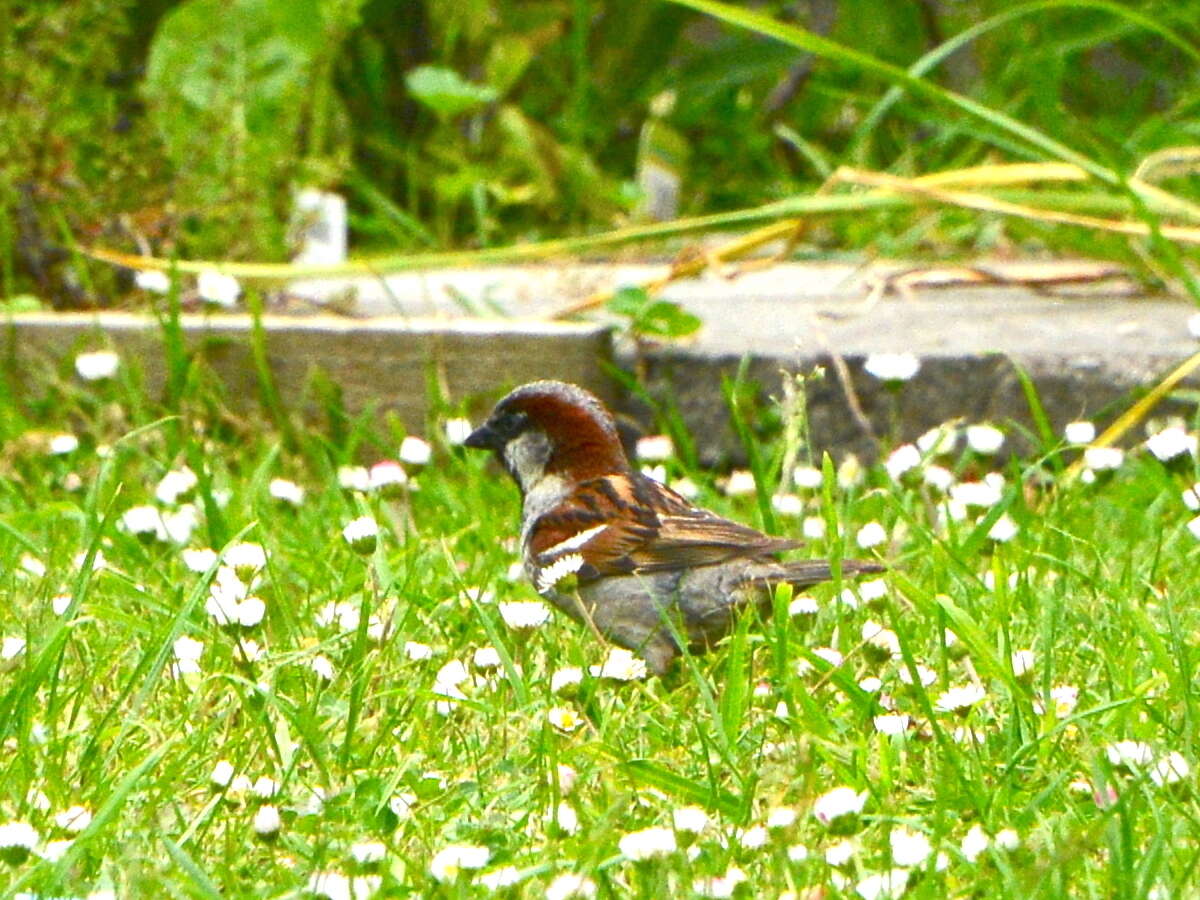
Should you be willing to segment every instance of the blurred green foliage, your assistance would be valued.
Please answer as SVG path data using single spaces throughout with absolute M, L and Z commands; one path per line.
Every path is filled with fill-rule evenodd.
M 814 189 L 839 163 L 910 173 L 1027 155 L 978 132 L 968 121 L 905 96 L 880 120 L 863 120 L 888 85 L 849 65 L 823 61 L 665 2 L 648 0 L 0 0 L 0 294 L 36 289 L 62 305 L 114 294 L 119 290 L 71 257 L 71 237 L 128 250 L 205 258 L 285 258 L 293 194 L 302 186 L 326 187 L 348 195 L 355 246 L 361 251 L 485 246 L 612 227 L 663 205 L 642 203 L 650 164 L 668 172 L 666 208 L 690 214 L 747 206 Z M 1023 121 L 1121 171 L 1162 147 L 1197 142 L 1200 79 L 1182 52 L 1095 5 L 1038 2 L 953 55 L 928 77 Z M 964 29 L 1020 6 L 1004 0 L 963 3 L 950 0 L 765 0 L 754 8 L 904 67 Z M 895 231 L 883 252 L 918 252 L 933 246 L 987 247 L 1002 239 L 969 216 L 945 214 Z M 1194 41 L 1200 32 L 1200 3 L 1134 2 L 1125 4 Z M 877 240 L 878 224 L 858 218 L 816 237 L 849 249 Z

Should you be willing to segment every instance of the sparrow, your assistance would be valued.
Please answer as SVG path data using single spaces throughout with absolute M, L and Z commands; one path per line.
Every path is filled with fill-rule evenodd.
M 731 631 L 740 611 L 752 606 L 769 613 L 775 584 L 786 583 L 800 589 L 832 578 L 829 560 L 780 561 L 777 554 L 801 546 L 799 541 L 770 536 L 697 506 L 630 465 L 612 414 L 596 396 L 578 386 L 556 381 L 539 381 L 520 386 L 499 401 L 485 422 L 466 437 L 465 446 L 492 451 L 518 485 L 522 496 L 520 544 L 525 572 L 539 594 L 575 620 L 592 628 L 599 636 L 641 655 L 652 674 L 665 675 L 685 644 L 690 653 L 702 653 Z M 843 575 L 881 572 L 885 568 L 874 561 L 842 560 Z

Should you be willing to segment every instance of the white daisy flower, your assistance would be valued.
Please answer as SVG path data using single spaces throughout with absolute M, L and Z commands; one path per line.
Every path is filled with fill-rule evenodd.
M 804 504 L 801 498 L 795 494 L 787 493 L 773 495 L 771 500 L 773 509 L 781 515 L 795 517 L 800 516 L 803 512 L 804 508 Z
M 376 463 L 369 468 L 367 482 L 368 490 L 375 491 L 389 495 L 406 485 L 408 481 L 407 472 L 399 462 L 385 460 Z
M 949 712 L 964 714 L 976 705 L 986 699 L 986 691 L 976 683 L 962 686 L 952 687 L 939 696 L 934 705 L 935 710 L 942 712 Z
M 907 734 L 911 718 L 906 714 L 888 713 L 879 715 L 873 717 L 873 725 L 876 731 L 887 736 L 898 736 Z
M 1159 787 L 1176 783 L 1190 776 L 1190 766 L 1186 759 L 1179 753 L 1174 751 L 1157 761 L 1149 771 L 1149 777 Z
M 470 421 L 464 418 L 452 418 L 446 421 L 444 428 L 444 433 L 448 443 L 455 446 L 462 445 L 473 430 Z
M 1032 676 L 1036 661 L 1036 656 L 1033 650 L 1029 649 L 1019 649 L 1011 653 L 1011 663 L 1014 676 L 1019 679 L 1024 679 Z
M 795 808 L 784 806 L 770 808 L 765 819 L 765 827 L 772 831 L 782 830 L 790 828 L 798 821 L 798 814 Z
M 1087 467 L 1095 472 L 1115 470 L 1121 466 L 1124 460 L 1124 452 L 1121 448 L 1113 447 L 1088 447 L 1084 452 L 1084 462 Z
M 345 540 L 355 552 L 365 555 L 372 553 L 376 549 L 379 533 L 379 526 L 376 520 L 370 516 L 361 516 L 351 521 L 343 528 L 342 535 Z
M 821 487 L 824 482 L 823 472 L 818 468 L 811 466 L 800 466 L 793 470 L 793 483 L 798 489 L 807 490 L 815 490 Z
M 879 522 L 871 521 L 862 526 L 856 534 L 856 542 L 861 549 L 871 549 L 887 541 L 887 532 Z
M 740 829 L 736 832 L 736 837 L 738 842 L 743 848 L 753 850 L 760 849 L 768 844 L 769 838 L 769 834 L 766 828 L 761 825 L 755 825 L 748 828 Z
M 407 792 L 402 792 L 392 797 L 388 802 L 388 806 L 392 813 L 402 820 L 408 818 L 412 813 L 416 805 L 418 799 L 415 794 Z
M 813 816 L 823 824 L 828 825 L 845 816 L 858 815 L 864 807 L 867 797 L 867 792 L 856 792 L 851 787 L 840 786 L 818 797 L 813 806 L 812 811 Z
M 921 465 L 922 459 L 920 450 L 913 444 L 904 444 L 892 451 L 884 462 L 884 466 L 889 476 L 895 481 L 899 481 L 905 474 L 916 469 Z
M 688 500 L 695 500 L 698 496 L 700 492 L 699 486 L 690 478 L 685 476 L 671 481 L 670 486 L 676 493 Z
M 1003 494 L 1003 487 L 994 482 L 990 483 L 986 481 L 973 481 L 969 482 L 960 482 L 951 486 L 948 493 L 951 501 L 969 507 L 988 508 L 1001 501 Z
M 537 570 L 535 576 L 535 589 L 540 593 L 544 594 L 553 590 L 560 582 L 579 571 L 586 564 L 582 555 L 577 553 L 570 553 L 559 558 L 549 565 Z
M 221 759 L 216 763 L 209 777 L 211 782 L 218 787 L 228 787 L 236 771 L 233 766 L 229 761 Z
M 1160 461 L 1166 463 L 1185 455 L 1197 456 L 1197 437 L 1188 433 L 1184 428 L 1177 426 L 1170 426 L 1159 431 L 1148 438 L 1145 442 L 1146 448 Z
M 707 878 L 697 879 L 693 882 L 693 890 L 697 895 L 707 898 L 733 898 L 738 887 L 747 880 L 747 874 L 737 866 L 730 866 L 724 874 Z
M 867 621 L 861 627 L 861 636 L 864 643 L 864 648 L 871 656 L 879 661 L 898 659 L 901 654 L 899 639 L 896 633 L 873 621 Z
M 924 469 L 922 476 L 923 482 L 933 489 L 941 493 L 948 493 L 955 484 L 955 475 L 948 469 L 939 465 L 929 465 Z
M 324 681 L 332 681 L 335 677 L 335 671 L 332 663 L 328 658 L 323 655 L 317 655 L 310 661 L 309 666 L 313 672 Z
M 18 864 L 24 861 L 39 842 L 38 832 L 30 824 L 23 822 L 7 822 L 0 825 L 0 859 L 4 859 L 13 864 Z
M 837 868 L 843 867 L 852 861 L 856 850 L 852 842 L 848 840 L 843 840 L 827 848 L 824 855 L 826 863 L 832 867 Z
M 647 672 L 645 661 L 635 655 L 627 649 L 614 646 L 610 648 L 604 661 L 601 665 L 589 667 L 589 672 L 593 677 L 606 678 L 618 681 L 626 681 L 641 680 L 646 678 Z
M 494 893 L 516 885 L 522 881 L 522 872 L 514 866 L 510 865 L 501 867 L 478 876 L 476 882 Z
M 789 603 L 788 612 L 791 617 L 808 617 L 815 616 L 819 611 L 819 607 L 818 603 L 814 597 L 807 595 L 800 595 L 793 598 Z
M 269 776 L 263 775 L 258 778 L 254 783 L 251 789 L 254 795 L 262 799 L 272 799 L 279 791 L 280 787 L 279 782 Z
M 1017 535 L 1020 529 L 1016 522 L 1006 513 L 1000 516 L 993 524 L 988 533 L 988 537 L 998 543 L 1005 543 L 1011 540 Z
M 349 850 L 350 857 L 357 863 L 366 866 L 377 864 L 386 857 L 386 845 L 379 841 L 367 841 L 352 844 Z
M 274 499 L 296 506 L 302 505 L 305 493 L 304 488 L 292 481 L 281 478 L 273 478 L 268 485 L 268 493 Z
M 486 646 L 475 650 L 472 659 L 473 664 L 476 668 L 484 670 L 489 670 L 498 668 L 503 664 L 499 653 L 494 647 Z
M 157 500 L 164 505 L 174 506 L 192 492 L 198 484 L 198 478 L 192 470 L 186 466 L 180 469 L 168 471 L 161 479 L 156 487 L 155 494 Z
M 916 356 L 910 353 L 876 353 L 868 356 L 863 367 L 866 372 L 874 377 L 887 382 L 903 382 L 912 379 L 920 369 L 920 361 Z
M 222 558 L 225 565 L 233 569 L 242 580 L 247 580 L 266 566 L 267 560 L 266 550 L 258 543 L 242 542 L 231 546 L 225 551 Z
M 988 848 L 991 842 L 989 837 L 980 825 L 976 824 L 971 827 L 961 843 L 961 852 L 968 862 L 974 863 Z
M 801 533 L 804 538 L 811 541 L 817 541 L 823 539 L 826 533 L 827 524 L 824 518 L 819 516 L 811 516 L 804 519 L 801 526 Z
M 370 489 L 370 473 L 364 466 L 341 466 L 337 471 L 337 475 L 339 486 L 346 490 L 365 492 Z
M 621 853 L 631 860 L 642 861 L 671 854 L 677 850 L 675 833 L 672 829 L 656 826 L 625 834 L 619 839 L 618 846 Z
M 129 533 L 138 537 L 163 541 L 167 540 L 167 532 L 160 513 L 155 507 L 147 505 L 131 507 L 123 513 L 120 520 L 121 527 Z
M 91 810 L 83 806 L 75 805 L 55 815 L 54 820 L 57 827 L 70 833 L 77 834 L 85 830 L 90 824 L 93 818 Z
M 1195 338 L 1200 339 L 1200 313 L 1193 313 L 1187 320 L 1187 329 L 1190 335 Z
M 433 649 L 428 645 L 423 643 L 412 641 L 406 641 L 404 645 L 403 651 L 406 658 L 413 661 L 421 661 L 430 659 L 433 655 Z
M 171 288 L 171 278 L 166 272 L 159 270 L 138 270 L 134 276 L 135 287 L 148 292 L 162 294 L 168 294 Z
M 922 687 L 929 687 L 937 681 L 937 673 L 933 669 L 918 663 L 915 667 L 918 679 Z M 898 676 L 901 682 L 907 685 L 913 685 L 913 677 L 907 665 L 898 667 Z
M 1105 749 L 1106 755 L 1112 766 L 1136 771 L 1148 768 L 1154 761 L 1154 750 L 1147 744 L 1139 741 L 1123 740 L 1108 744 Z
M 588 900 L 596 896 L 597 888 L 595 882 L 591 879 L 575 873 L 567 873 L 557 876 L 547 887 L 545 893 L 545 900 L 569 900 L 569 898 L 581 898 Z
M 236 278 L 212 269 L 206 269 L 197 276 L 197 291 L 202 300 L 222 307 L 231 308 L 235 306 L 241 293 L 241 288 Z
M 698 806 L 686 806 L 674 809 L 672 813 L 672 821 L 675 831 L 690 835 L 698 835 L 708 828 L 710 822 L 710 818 L 704 809 Z
M 757 488 L 753 473 L 747 470 L 735 470 L 730 473 L 725 485 L 724 491 L 727 496 L 745 496 L 754 494 Z
M 415 466 L 423 466 L 429 463 L 432 455 L 432 449 L 430 444 L 422 438 L 412 435 L 408 435 L 402 440 L 398 452 L 398 459 L 405 464 Z
M 1017 849 L 1020 845 L 1019 834 L 1013 829 L 1008 828 L 1000 830 L 996 833 L 993 839 L 993 845 L 998 849 L 1010 852 Z
M 863 900 L 895 900 L 903 895 L 907 890 L 910 874 L 908 870 L 903 868 L 894 868 L 889 870 L 868 875 L 859 881 L 855 886 L 855 892 Z
M 968 426 L 966 430 L 967 443 L 971 450 L 978 454 L 985 455 L 993 455 L 999 451 L 1003 445 L 1005 437 L 1001 430 L 989 424 L 978 424 Z
M 39 559 L 27 553 L 22 555 L 18 563 L 19 568 L 25 573 L 35 578 L 41 578 L 46 574 L 47 570 L 45 565 Z
M 925 834 L 903 827 L 898 827 L 891 830 L 889 840 L 893 862 L 898 866 L 905 867 L 916 867 L 922 865 L 933 851 L 932 845 Z
M 555 671 L 551 677 L 550 691 L 557 695 L 569 695 L 575 692 L 582 682 L 583 672 L 580 667 L 565 667 Z
M 544 603 L 540 601 L 507 601 L 498 604 L 498 610 L 502 619 L 509 628 L 516 630 L 523 630 L 536 628 L 546 624 L 550 620 L 551 614 L 550 608 Z M 559 563 L 556 563 L 539 572 L 539 580 L 543 579 Z M 559 581 L 564 575 L 559 575 L 552 583 Z M 563 571 L 571 567 L 566 565 Z M 582 557 L 578 558 L 582 563 Z
M 568 734 L 578 729 L 583 723 L 583 719 L 572 710 L 565 707 L 553 707 L 547 713 L 547 721 L 558 731 Z
M 943 456 L 953 453 L 957 447 L 959 431 L 957 427 L 950 424 L 943 424 L 928 430 L 919 437 L 916 442 L 918 450 L 925 456 Z
M 113 377 L 119 368 L 120 360 L 118 355 L 110 351 L 97 351 L 77 355 L 75 359 L 75 369 L 79 377 L 87 381 L 98 381 Z
M 189 571 L 199 574 L 205 573 L 218 560 L 218 554 L 213 550 L 206 548 L 185 548 L 180 552 L 185 566 Z
M 1094 424 L 1089 421 L 1076 421 L 1066 425 L 1064 429 L 1064 437 L 1068 443 L 1079 445 L 1088 444 L 1092 442 L 1096 436 L 1096 429 Z
M 560 802 L 548 818 L 551 824 L 561 833 L 565 835 L 572 835 L 578 833 L 580 826 L 577 812 L 568 803 Z
M 657 463 L 664 462 L 674 457 L 674 448 L 672 439 L 667 435 L 652 435 L 639 438 L 636 445 L 636 457 L 640 462 Z
M 50 455 L 66 455 L 75 452 L 79 447 L 79 439 L 73 434 L 63 433 L 52 436 L 49 442 L 48 449 Z
M 430 861 L 430 871 L 435 879 L 442 882 L 448 882 L 456 880 L 460 871 L 482 869 L 491 858 L 491 852 L 486 846 L 472 845 L 450 845 L 438 851 Z
M 254 817 L 253 822 L 254 831 L 261 837 L 268 838 L 278 834 L 282 824 L 279 810 L 274 804 L 264 804 L 259 808 Z
M 848 454 L 838 467 L 836 475 L 838 486 L 844 490 L 850 490 L 861 484 L 865 476 L 863 467 L 856 454 Z

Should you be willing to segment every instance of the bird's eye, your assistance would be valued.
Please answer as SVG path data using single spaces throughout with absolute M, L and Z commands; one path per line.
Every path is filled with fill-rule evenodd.
M 522 412 L 511 412 L 498 416 L 491 428 L 506 441 L 522 433 L 528 425 L 528 417 Z

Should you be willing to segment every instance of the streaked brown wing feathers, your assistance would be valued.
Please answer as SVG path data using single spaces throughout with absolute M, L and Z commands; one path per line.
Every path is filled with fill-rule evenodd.
M 685 567 L 713 564 L 736 558 L 766 556 L 799 546 L 798 542 L 768 536 L 756 530 L 694 506 L 674 492 L 638 474 L 606 476 L 580 485 L 572 502 L 542 516 L 531 549 L 543 566 L 569 552 L 579 553 L 586 563 L 580 578 L 635 572 L 665 571 Z

